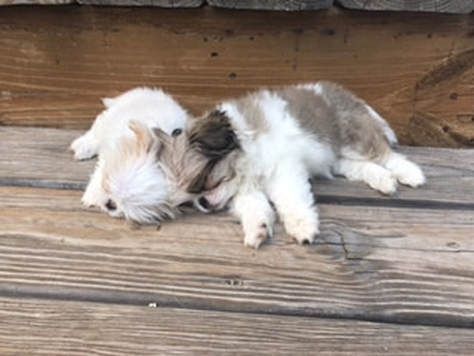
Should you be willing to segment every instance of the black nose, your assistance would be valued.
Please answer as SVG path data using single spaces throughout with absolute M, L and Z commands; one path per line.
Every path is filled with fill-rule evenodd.
M 172 131 L 172 136 L 174 137 L 178 136 L 182 133 L 182 129 L 178 128 Z
M 109 211 L 113 211 L 116 210 L 117 206 L 116 206 L 115 202 L 110 199 L 106 202 L 105 206 Z
M 205 197 L 200 197 L 202 198 L 199 198 L 198 202 L 201 206 L 202 207 L 207 210 L 208 210 L 212 207 L 211 206 L 209 202 Z

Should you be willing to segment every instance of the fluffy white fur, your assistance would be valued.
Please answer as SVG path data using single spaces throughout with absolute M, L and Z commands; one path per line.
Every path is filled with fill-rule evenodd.
M 372 158 L 354 150 L 351 146 L 341 143 L 341 147 L 318 136 L 318 132 L 310 132 L 302 127 L 299 119 L 294 117 L 288 109 L 288 104 L 277 92 L 264 90 L 253 94 L 246 99 L 248 105 L 255 105 L 255 110 L 259 111 L 264 120 L 263 129 L 255 129 L 248 117 L 244 117 L 241 105 L 232 100 L 219 105 L 217 109 L 228 117 L 240 142 L 241 154 L 234 164 L 236 177 L 206 194 L 207 204 L 219 209 L 226 205 L 230 197 L 234 197 L 230 202 L 232 210 L 240 219 L 243 225 L 245 245 L 256 248 L 272 234 L 274 223 L 276 219 L 275 208 L 287 232 L 300 243 L 311 243 L 319 232 L 319 220 L 309 180 L 312 175 L 330 177 L 335 174 L 344 176 L 350 180 L 363 181 L 374 189 L 386 194 L 394 193 L 398 182 L 415 188 L 426 181 L 420 168 L 400 154 L 394 152 L 387 146 L 386 151 Z M 366 120 L 372 120 L 375 128 L 379 127 L 389 144 L 397 143 L 395 135 L 385 120 L 370 107 L 357 98 L 349 96 L 357 105 L 364 104 L 369 115 Z M 313 90 L 316 96 L 320 96 L 331 105 L 338 107 L 338 93 L 330 95 L 325 91 L 334 88 L 332 84 L 317 83 L 304 86 L 303 88 Z M 349 95 L 341 87 L 336 88 L 344 95 Z M 345 104 L 341 102 L 342 111 Z M 256 113 L 246 113 L 251 116 Z
M 188 115 L 172 98 L 160 90 L 136 89 L 116 98 L 104 100 L 105 110 L 98 116 L 91 129 L 71 144 L 77 159 L 86 159 L 98 153 L 99 162 L 83 197 L 84 204 L 98 206 L 113 216 L 121 216 L 140 223 L 151 223 L 166 217 L 172 217 L 181 203 L 191 200 L 202 210 L 218 210 L 229 205 L 242 222 L 245 246 L 257 248 L 271 235 L 278 214 L 287 232 L 300 243 L 312 243 L 319 232 L 319 219 L 309 179 L 314 175 L 331 177 L 335 174 L 344 176 L 350 180 L 358 180 L 385 194 L 393 194 L 399 183 L 417 187 L 426 181 L 420 168 L 389 147 L 396 142 L 395 134 L 383 118 L 364 102 L 339 86 L 331 83 L 320 82 L 290 87 L 275 91 L 261 90 L 242 98 L 224 102 L 217 107 L 216 120 L 212 121 L 212 112 L 202 119 L 187 121 Z M 185 134 L 173 139 L 175 129 L 183 129 Z M 233 134 L 239 144 L 225 147 L 234 140 Z M 205 205 L 198 203 L 204 199 Z
M 145 129 L 159 129 L 171 136 L 185 130 L 188 114 L 171 96 L 161 90 L 142 87 L 130 90 L 117 97 L 102 99 L 105 109 L 96 118 L 91 128 L 83 135 L 72 142 L 71 146 L 75 159 L 82 160 L 98 155 L 98 161 L 82 199 L 83 204 L 87 206 L 96 206 L 113 216 L 119 217 L 123 216 L 130 220 L 140 223 L 151 223 L 167 214 L 167 198 L 169 193 L 166 189 L 166 176 L 156 161 L 156 152 L 159 148 Z

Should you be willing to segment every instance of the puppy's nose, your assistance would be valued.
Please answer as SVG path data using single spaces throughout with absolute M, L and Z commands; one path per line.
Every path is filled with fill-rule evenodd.
M 200 197 L 202 198 L 199 198 L 198 202 L 201 206 L 202 207 L 207 210 L 210 210 L 211 206 L 209 202 L 205 197 Z
M 116 206 L 115 202 L 110 199 L 106 202 L 105 206 L 109 211 L 113 211 L 116 210 L 117 206 Z

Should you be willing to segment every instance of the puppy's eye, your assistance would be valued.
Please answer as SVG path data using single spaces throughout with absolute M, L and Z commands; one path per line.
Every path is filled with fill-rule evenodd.
M 182 129 L 178 128 L 174 130 L 173 129 L 172 135 L 173 137 L 177 137 L 178 136 L 182 133 Z
M 115 202 L 110 199 L 106 202 L 105 206 L 109 211 L 113 211 L 116 210 L 117 207 Z

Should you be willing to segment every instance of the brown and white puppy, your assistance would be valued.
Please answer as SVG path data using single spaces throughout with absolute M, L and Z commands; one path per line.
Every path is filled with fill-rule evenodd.
M 204 210 L 218 210 L 229 204 L 242 223 L 245 245 L 256 248 L 272 234 L 277 211 L 287 232 L 301 243 L 311 243 L 319 232 L 319 223 L 317 210 L 309 181 L 312 175 L 330 177 L 334 174 L 344 176 L 350 180 L 364 181 L 371 187 L 385 194 L 396 192 L 397 182 L 416 188 L 425 182 L 424 175 L 418 166 L 392 150 L 392 146 L 397 142 L 395 135 L 384 119 L 362 100 L 336 84 L 327 82 L 317 83 L 293 86 L 278 90 L 261 90 L 238 99 L 223 102 L 203 118 L 192 122 L 185 135 L 173 141 L 161 139 L 164 143 L 159 165 L 167 172 L 169 186 L 182 195 L 195 196 Z

